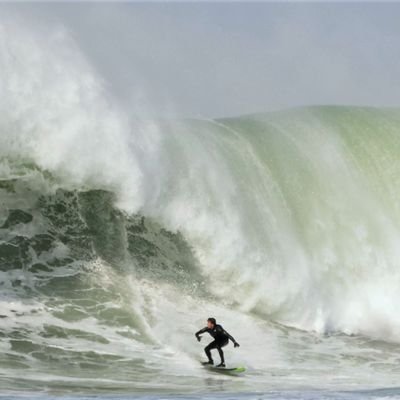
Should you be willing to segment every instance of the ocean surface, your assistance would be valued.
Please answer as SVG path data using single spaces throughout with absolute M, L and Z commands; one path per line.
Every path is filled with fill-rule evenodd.
M 64 32 L 48 36 L 12 24 L 0 25 L 0 388 L 1 399 L 235 399 L 351 399 L 400 398 L 400 110 L 354 107 L 309 107 L 228 119 L 200 120 L 132 118 L 130 112 L 112 98 L 98 73 Z M 218 374 L 200 366 L 207 337 L 199 344 L 193 335 L 211 315 L 242 344 L 240 348 L 226 347 L 227 366 L 246 366 L 248 371 L 238 376 Z

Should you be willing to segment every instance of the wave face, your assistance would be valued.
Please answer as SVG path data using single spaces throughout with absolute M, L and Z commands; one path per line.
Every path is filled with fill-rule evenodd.
M 346 107 L 312 107 L 232 119 L 163 121 L 131 120 L 106 91 L 101 79 L 64 30 L 44 32 L 39 29 L 21 28 L 24 24 L 2 22 L 0 26 L 0 214 L 0 379 L 4 390 L 119 391 L 193 391 L 207 383 L 208 389 L 243 390 L 265 389 L 266 376 L 271 386 L 310 385 L 392 385 L 400 350 L 399 284 L 400 202 L 400 114 L 399 110 Z M 242 382 L 211 376 L 197 366 L 200 351 L 192 337 L 208 315 L 216 315 L 242 343 L 242 353 L 228 353 L 231 360 L 248 365 L 253 372 Z M 328 375 L 340 373 L 333 384 Z

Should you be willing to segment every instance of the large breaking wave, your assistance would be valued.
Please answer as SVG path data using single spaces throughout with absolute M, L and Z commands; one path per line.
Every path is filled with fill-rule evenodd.
M 87 378 L 118 376 L 129 385 L 135 373 L 136 385 L 144 389 L 161 362 L 182 372 L 174 357 L 187 361 L 196 357 L 189 336 L 206 315 L 213 313 L 233 324 L 251 324 L 259 337 L 271 330 L 279 333 L 286 326 L 310 332 L 361 335 L 391 342 L 400 342 L 399 292 L 400 192 L 400 114 L 399 110 L 346 107 L 314 107 L 222 120 L 155 121 L 130 119 L 104 88 L 104 83 L 63 30 L 52 32 L 24 29 L 14 21 L 0 24 L 0 271 L 1 362 L 8 380 L 16 379 L 21 369 L 28 371 L 25 376 L 37 381 L 58 370 L 58 388 L 66 377 L 78 380 L 84 369 Z M 265 350 L 247 360 L 257 365 L 261 358 L 282 362 L 273 350 Z M 157 385 L 167 388 L 170 383 L 166 375 Z M 246 327 L 241 327 L 238 334 L 246 335 Z

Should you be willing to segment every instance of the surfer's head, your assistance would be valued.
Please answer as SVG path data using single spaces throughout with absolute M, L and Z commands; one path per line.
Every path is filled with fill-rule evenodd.
M 207 322 L 207 326 L 209 329 L 213 329 L 215 327 L 216 323 L 216 319 L 211 317 L 209 318 L 208 318 Z

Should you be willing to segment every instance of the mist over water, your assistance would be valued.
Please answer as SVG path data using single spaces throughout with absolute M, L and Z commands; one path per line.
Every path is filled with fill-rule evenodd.
M 66 32 L 24 27 L 12 20 L 0 23 L 0 382 L 4 392 L 45 391 L 60 393 L 192 393 L 204 391 L 245 392 L 291 389 L 357 390 L 396 386 L 400 360 L 399 263 L 400 216 L 399 195 L 400 110 L 347 107 L 313 107 L 220 120 L 132 120 L 105 88 L 105 84 Z M 240 350 L 227 349 L 228 363 L 248 366 L 246 375 L 235 378 L 213 374 L 198 365 L 203 353 L 192 334 L 213 314 L 242 343 Z

